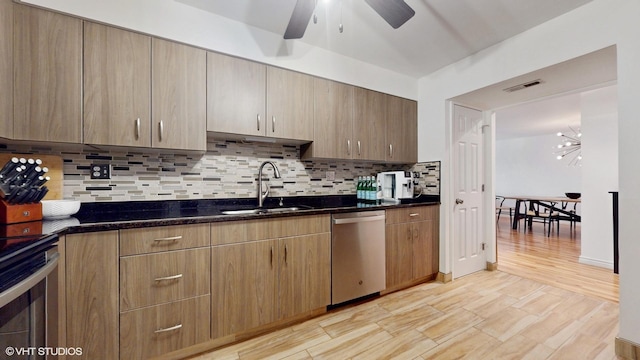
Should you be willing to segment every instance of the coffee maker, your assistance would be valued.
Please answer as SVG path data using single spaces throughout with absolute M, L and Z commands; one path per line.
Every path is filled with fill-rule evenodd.
M 390 171 L 386 172 L 377 173 L 377 181 L 380 187 L 382 201 L 389 203 L 399 203 L 401 199 L 409 199 L 414 197 L 414 191 L 413 174 L 409 171 Z

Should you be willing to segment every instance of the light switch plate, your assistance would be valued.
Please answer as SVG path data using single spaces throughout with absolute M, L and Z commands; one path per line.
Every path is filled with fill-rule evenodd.
M 91 179 L 110 179 L 110 164 L 92 164 L 91 167 Z

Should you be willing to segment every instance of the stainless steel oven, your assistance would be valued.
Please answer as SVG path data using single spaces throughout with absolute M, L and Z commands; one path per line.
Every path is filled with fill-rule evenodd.
M 58 325 L 58 255 L 57 246 L 52 244 L 58 238 L 48 237 L 23 241 L 28 245 L 19 247 L 17 251 L 2 257 L 0 273 L 0 358 L 15 359 L 51 359 L 56 358 L 58 339 L 57 331 Z

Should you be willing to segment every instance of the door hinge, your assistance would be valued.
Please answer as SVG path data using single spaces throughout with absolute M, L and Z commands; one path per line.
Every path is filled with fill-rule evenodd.
M 484 252 L 486 244 L 486 243 L 482 243 L 482 249 Z

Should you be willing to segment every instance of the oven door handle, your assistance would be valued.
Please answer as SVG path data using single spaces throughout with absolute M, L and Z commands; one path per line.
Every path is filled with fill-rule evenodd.
M 45 266 L 24 280 L 0 294 L 0 308 L 8 304 L 33 287 L 48 276 L 56 267 L 60 256 L 58 252 L 50 256 Z

